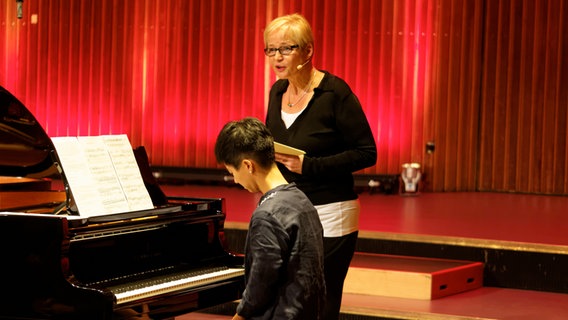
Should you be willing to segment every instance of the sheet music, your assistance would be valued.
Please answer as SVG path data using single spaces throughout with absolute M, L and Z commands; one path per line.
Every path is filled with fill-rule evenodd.
M 103 139 L 99 136 L 88 136 L 84 137 L 76 137 L 79 143 L 83 149 L 87 166 L 90 172 L 94 184 L 89 187 L 91 194 L 95 188 L 97 193 L 106 213 L 113 213 L 128 212 L 130 209 L 126 198 L 117 175 L 110 156 Z M 72 187 L 73 194 L 76 199 L 74 187 L 69 180 Z M 64 165 L 64 170 L 67 175 L 68 170 Z M 82 214 L 81 210 L 78 211 Z
M 130 143 L 126 135 L 113 135 L 101 136 L 109 154 L 119 181 L 131 211 L 149 209 L 153 208 L 153 203 L 145 186 Z
M 80 216 L 86 217 L 148 209 L 152 209 L 153 205 L 150 197 L 145 187 L 130 144 L 125 134 L 116 136 L 66 137 L 54 137 L 52 140 L 60 160 Z
M 277 153 L 281 153 L 291 155 L 300 155 L 305 154 L 305 151 L 299 149 L 283 144 L 279 143 L 275 141 L 274 144 L 275 152 Z
M 90 216 L 106 212 L 98 193 L 93 191 L 95 182 L 88 166 L 86 166 L 86 158 L 82 147 L 76 137 L 60 137 L 51 139 L 57 151 L 58 156 L 65 171 L 66 177 L 70 186 L 76 206 L 81 209 L 81 215 Z

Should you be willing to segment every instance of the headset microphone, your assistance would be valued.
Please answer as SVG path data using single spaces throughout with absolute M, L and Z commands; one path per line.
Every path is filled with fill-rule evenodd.
M 306 64 L 310 62 L 310 59 L 307 60 L 307 61 L 302 64 L 297 66 L 297 70 L 301 70 Z

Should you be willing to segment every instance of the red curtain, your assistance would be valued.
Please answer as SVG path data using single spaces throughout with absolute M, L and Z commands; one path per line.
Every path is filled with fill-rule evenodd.
M 568 44 L 567 27 L 568 6 L 566 0 L 547 0 L 538 2 L 506 0 L 211 0 L 24 0 L 24 18 L 16 18 L 16 1 L 6 0 L 0 6 L 0 84 L 17 96 L 36 116 L 51 137 L 127 133 L 133 146 L 145 145 L 153 165 L 178 167 L 215 168 L 213 145 L 217 134 L 224 122 L 248 116 L 264 119 L 268 90 L 274 79 L 262 51 L 264 26 L 277 15 L 299 12 L 308 18 L 315 32 L 315 66 L 344 78 L 361 100 L 376 139 L 379 151 L 377 164 L 361 172 L 374 174 L 399 173 L 404 162 L 420 162 L 423 166 L 425 189 L 439 191 L 498 190 L 568 194 L 568 146 L 566 142 L 568 67 L 565 58 Z M 425 142 L 434 142 L 436 150 L 431 154 L 425 153 Z M 525 162 L 526 150 L 532 154 Z
M 5 55 L 1 60 L 3 64 L 0 82 L 24 102 L 43 125 L 50 136 L 97 135 L 127 133 L 133 146 L 144 145 L 149 152 L 152 164 L 167 166 L 216 167 L 212 146 L 220 128 L 227 120 L 250 116 L 264 119 L 264 90 L 262 84 L 264 73 L 263 43 L 260 29 L 265 23 L 265 6 L 263 1 L 135 0 L 69 0 L 35 1 L 24 1 L 24 18 L 18 21 L 15 16 L 15 1 L 6 2 L 3 12 L 6 21 L 4 35 Z M 32 15 L 37 16 L 37 24 L 31 24 Z
M 435 1 L 280 1 L 120 0 L 67 0 L 24 1 L 24 19 L 15 19 L 15 2 L 9 2 L 4 6 L 6 47 L 5 66 L 0 79 L 5 86 L 22 99 L 44 126 L 50 136 L 128 133 L 132 145 L 145 145 L 154 165 L 193 167 L 216 167 L 212 148 L 218 129 L 228 120 L 249 116 L 264 118 L 267 90 L 274 80 L 262 52 L 263 45 L 262 32 L 268 21 L 281 14 L 300 12 L 311 21 L 316 37 L 316 67 L 331 71 L 347 80 L 362 102 L 377 139 L 381 159 L 375 167 L 364 171 L 370 173 L 398 172 L 401 162 L 420 161 L 422 156 L 424 86 L 433 29 Z M 31 23 L 32 16 L 37 17 L 37 23 Z

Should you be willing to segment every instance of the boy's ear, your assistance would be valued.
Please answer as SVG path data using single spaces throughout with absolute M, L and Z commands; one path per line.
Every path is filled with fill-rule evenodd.
M 251 160 L 247 159 L 244 159 L 242 162 L 242 166 L 250 173 L 252 173 L 254 169 L 254 164 Z

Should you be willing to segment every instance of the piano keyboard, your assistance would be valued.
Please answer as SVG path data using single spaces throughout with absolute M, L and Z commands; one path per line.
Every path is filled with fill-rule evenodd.
M 244 268 L 239 268 L 217 267 L 215 268 L 204 269 L 197 271 L 191 271 L 179 273 L 165 277 L 156 277 L 122 285 L 111 287 L 109 288 L 115 295 L 118 305 L 154 296 L 179 290 L 197 287 L 232 278 L 244 275 Z

